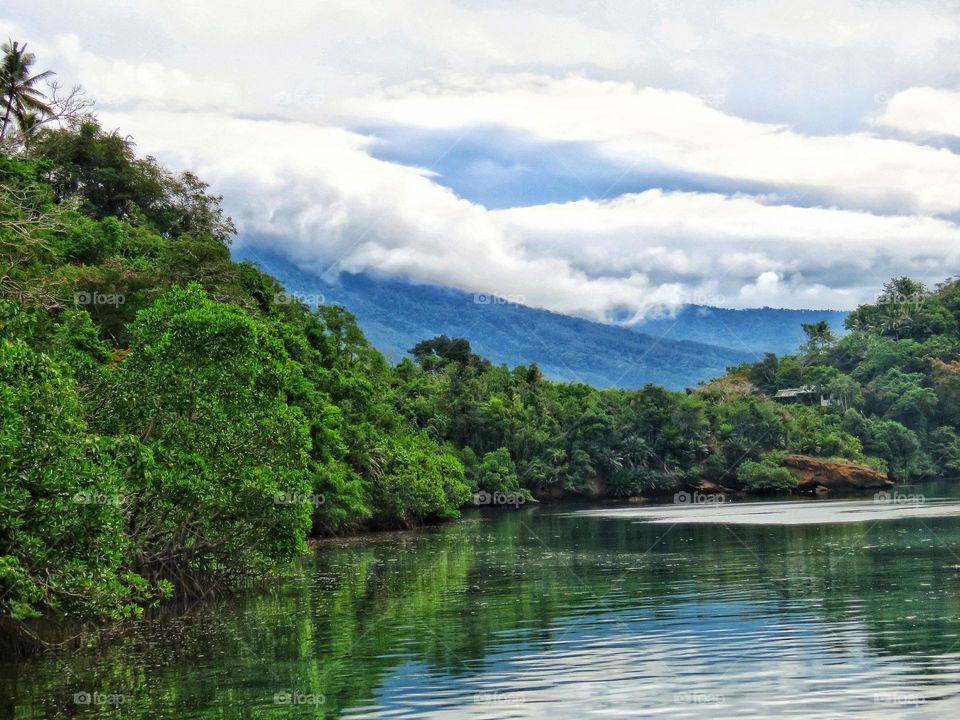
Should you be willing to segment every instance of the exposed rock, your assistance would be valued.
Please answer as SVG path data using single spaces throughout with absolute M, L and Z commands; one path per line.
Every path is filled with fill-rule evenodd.
M 593 476 L 590 481 L 589 486 L 585 493 L 586 496 L 593 499 L 604 497 L 609 493 L 606 485 L 602 479 L 598 476 Z
M 533 488 L 531 492 L 535 499 L 542 501 L 558 500 L 566 498 L 571 496 L 571 493 L 557 485 L 551 485 L 545 488 Z
M 717 483 L 707 479 L 702 479 L 700 483 L 699 490 L 700 492 L 711 493 L 720 493 L 733 494 L 733 490 Z
M 535 488 L 531 491 L 534 498 L 541 501 L 552 501 L 569 499 L 584 498 L 594 500 L 608 498 L 608 488 L 600 477 L 596 476 L 589 479 L 588 483 L 579 490 L 569 490 L 557 485 L 551 485 L 545 488 Z
M 830 491 L 850 491 L 890 487 L 894 483 L 888 479 L 886 474 L 867 466 L 851 462 L 826 460 L 805 455 L 794 454 L 784 457 L 784 466 L 797 478 L 799 491 L 815 491 L 819 493 Z

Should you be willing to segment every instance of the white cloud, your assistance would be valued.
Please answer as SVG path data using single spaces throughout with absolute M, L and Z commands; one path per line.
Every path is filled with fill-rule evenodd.
M 908 133 L 923 136 L 943 135 L 960 137 L 960 91 L 928 87 L 917 87 L 896 93 L 891 98 L 880 98 L 885 100 L 883 110 L 872 120 L 876 125 L 888 127 Z
M 595 73 L 597 77 L 631 81 L 640 86 L 665 87 L 728 98 L 736 113 L 757 119 L 800 120 L 816 126 L 857 122 L 870 108 L 874 94 L 924 84 L 938 85 L 950 80 L 960 58 L 960 15 L 954 2 L 919 4 L 912 0 L 815 0 L 787 5 L 779 0 L 750 0 L 720 4 L 706 0 L 686 0 L 670 3 L 559 3 L 540 0 L 481 2 L 438 0 L 386 3 L 379 0 L 290 0 L 281 7 L 253 0 L 172 0 L 162 3 L 133 0 L 6 0 L 5 9 L 33 39 L 52 38 L 68 29 L 82 38 L 84 47 L 107 59 L 135 63 L 157 62 L 193 76 L 194 72 L 237 86 L 247 112 L 259 112 L 278 93 L 303 93 L 329 100 L 358 96 L 392 84 L 441 77 L 450 73 L 478 75 L 535 71 L 558 75 L 574 70 Z
M 236 110 L 240 107 L 238 90 L 231 84 L 222 82 L 201 73 L 192 73 L 155 61 L 138 62 L 119 59 L 107 60 L 84 48 L 79 37 L 73 34 L 57 36 L 52 43 L 42 45 L 37 52 L 43 55 L 45 65 L 55 67 L 75 78 L 82 78 L 84 86 L 90 96 L 95 99 L 98 109 L 141 107 L 153 109 L 175 107 L 182 110 L 205 109 L 216 109 L 220 112 Z
M 924 276 L 960 259 L 960 229 L 945 220 L 912 216 L 879 216 L 857 211 L 768 205 L 753 197 L 650 191 L 601 202 L 585 201 L 492 211 L 455 196 L 419 170 L 374 159 L 367 153 L 371 139 L 339 129 L 284 122 L 226 119 L 210 114 L 177 115 L 141 112 L 135 115 L 108 115 L 107 120 L 132 131 L 142 144 L 171 164 L 192 167 L 215 184 L 249 242 L 283 251 L 304 268 L 321 273 L 332 268 L 354 272 L 377 270 L 421 281 L 450 285 L 469 291 L 524 296 L 528 304 L 600 319 L 644 312 L 694 297 L 723 296 L 735 307 L 757 303 L 797 307 L 850 306 L 867 299 L 891 273 L 916 269 Z M 929 257 L 939 258 L 938 268 L 929 267 Z M 771 285 L 772 278 L 789 278 L 789 282 Z
M 873 297 L 876 289 L 895 272 L 913 273 L 930 281 L 960 258 L 960 228 L 948 221 L 920 216 L 880 216 L 860 211 L 768 205 L 753 197 L 698 193 L 669 193 L 653 190 L 602 202 L 586 201 L 493 211 L 507 233 L 523 239 L 522 247 L 535 256 L 558 254 L 590 276 L 618 277 L 628 273 L 642 273 L 654 285 L 679 282 L 688 294 L 719 292 L 734 306 L 749 307 L 755 303 L 799 307 L 849 307 Z M 773 278 L 790 280 L 786 284 L 770 285 Z M 930 267 L 929 258 L 938 258 L 940 268 Z
M 401 38 L 452 66 L 467 67 L 541 62 L 547 59 L 553 64 L 586 63 L 602 67 L 618 67 L 633 61 L 644 48 L 630 32 L 594 29 L 580 17 L 571 17 L 553 12 L 548 4 L 537 10 L 485 8 L 467 8 L 449 0 L 420 0 L 415 3 L 386 3 L 375 0 L 330 0 L 284 3 L 282 12 L 269 3 L 255 2 L 239 3 L 235 0 L 172 0 L 161 5 L 141 5 L 142 13 L 180 35 L 215 34 L 223 40 L 249 43 L 302 41 L 307 36 L 314 47 L 327 49 L 348 45 L 359 46 L 375 41 L 389 46 Z
M 107 60 L 139 64 L 162 63 L 167 69 L 236 86 L 246 105 L 245 112 L 260 112 L 276 93 L 307 93 L 328 99 L 366 92 L 387 81 L 403 81 L 449 71 L 482 73 L 493 67 L 571 65 L 613 69 L 632 65 L 647 53 L 644 45 L 635 34 L 619 29 L 598 29 L 585 21 L 589 16 L 567 16 L 543 9 L 467 8 L 452 0 L 419 0 L 414 3 L 386 3 L 379 0 L 307 0 L 284 2 L 282 6 L 251 0 L 170 0 L 166 2 L 105 2 L 101 0 L 76 0 L 66 5 L 58 0 L 10 0 L 10 14 L 33 17 L 43 39 L 51 41 L 67 28 L 82 37 L 84 46 Z M 84 82 L 92 84 L 95 78 L 85 74 Z M 89 28 L 83 34 L 73 28 Z
M 774 271 L 767 271 L 758 275 L 753 281 L 743 285 L 734 303 L 744 307 L 780 306 L 783 297 L 792 297 L 796 307 L 833 307 L 846 308 L 863 300 L 862 295 L 863 289 L 833 288 L 817 283 L 811 283 L 798 274 L 788 277 Z M 871 288 L 875 296 L 876 291 Z
M 595 143 L 612 159 L 642 168 L 662 168 L 795 188 L 798 196 L 810 189 L 823 191 L 836 201 L 868 208 L 900 203 L 915 211 L 945 213 L 960 210 L 960 157 L 950 152 L 899 140 L 877 138 L 864 133 L 811 137 L 792 131 L 785 126 L 753 122 L 721 112 L 702 99 L 686 93 L 638 87 L 628 82 L 600 82 L 576 75 L 559 79 L 516 75 L 396 88 L 377 97 L 352 101 L 346 106 L 358 115 L 431 128 L 467 127 L 473 124 L 505 125 L 547 140 Z
M 691 52 L 701 46 L 702 38 L 696 29 L 685 19 L 673 17 L 675 18 L 665 18 L 658 23 L 655 30 L 659 40 L 672 49 L 682 52 Z
M 954 3 L 919 3 L 910 0 L 808 0 L 802 3 L 773 3 L 763 0 L 747 0 L 723 5 L 719 13 L 726 30 L 744 37 L 761 38 L 794 46 L 849 47 L 864 49 L 872 45 L 880 46 L 908 61 L 916 61 L 918 56 L 929 58 L 941 50 L 943 44 L 960 38 L 960 25 Z
M 819 0 L 793 5 L 755 0 L 723 4 L 692 1 L 667 4 L 605 2 L 596 7 L 521 0 L 483 4 L 436 0 L 400 4 L 363 0 L 284 3 L 282 7 L 240 0 L 175 0 L 162 4 L 125 0 L 9 0 L 7 30 L 30 41 L 43 67 L 54 67 L 66 82 L 81 80 L 108 110 L 103 123 L 133 135 L 140 147 L 175 167 L 190 167 L 214 184 L 250 242 L 270 243 L 308 269 L 377 270 L 472 291 L 524 296 L 528 303 L 597 318 L 619 317 L 694 298 L 722 297 L 732 306 L 850 307 L 871 297 L 889 275 L 909 273 L 934 281 L 957 265 L 960 236 L 957 226 L 939 216 L 960 212 L 960 155 L 911 141 L 913 135 L 960 135 L 960 93 L 943 89 L 960 60 L 960 25 L 955 4 L 867 0 Z M 619 166 L 639 168 L 659 177 L 705 177 L 729 194 L 650 190 L 614 198 L 491 211 L 439 185 L 432 173 L 371 158 L 371 138 L 346 129 L 370 124 L 399 125 L 466 133 L 476 126 L 496 124 L 541 144 L 576 142 Z M 892 99 L 868 120 L 878 93 Z M 893 128 L 908 139 L 879 137 Z

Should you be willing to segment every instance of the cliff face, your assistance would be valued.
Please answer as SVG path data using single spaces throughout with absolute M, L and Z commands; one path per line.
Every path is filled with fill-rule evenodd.
M 798 480 L 798 490 L 803 491 L 813 491 L 820 487 L 830 490 L 846 491 L 884 488 L 894 485 L 884 473 L 866 466 L 850 462 L 826 460 L 805 455 L 794 454 L 785 456 L 784 465 Z

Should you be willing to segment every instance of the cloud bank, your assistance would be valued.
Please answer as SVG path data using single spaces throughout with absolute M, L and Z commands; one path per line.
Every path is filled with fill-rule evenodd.
M 712 300 L 712 304 L 735 306 L 849 307 L 870 296 L 892 274 L 905 272 L 928 276 L 959 260 L 960 229 L 947 219 L 917 215 L 881 215 L 859 210 L 784 205 L 756 196 L 650 190 L 606 200 L 591 200 L 494 210 L 458 197 L 454 192 L 433 182 L 428 171 L 374 159 L 368 151 L 374 139 L 336 128 L 322 128 L 308 123 L 231 119 L 194 113 L 188 133 L 170 113 L 104 116 L 112 124 L 132 129 L 142 143 L 177 165 L 194 167 L 223 193 L 249 248 L 281 249 L 303 267 L 319 274 L 373 271 L 480 292 L 524 297 L 528 304 L 600 319 L 638 319 L 645 313 L 688 302 Z
M 593 6 L 525 0 L 426 0 L 394 5 L 364 0 L 285 3 L 282 9 L 256 2 L 148 2 L 12 0 L 0 21 L 0 31 L 30 41 L 42 64 L 89 88 L 105 125 L 133 135 L 139 147 L 174 167 L 192 167 L 221 193 L 247 247 L 277 251 L 316 273 L 377 272 L 524 300 L 529 304 L 603 320 L 629 321 L 688 302 L 744 307 L 758 306 L 850 308 L 872 298 L 886 278 L 907 273 L 932 283 L 956 271 L 960 210 L 960 95 L 952 69 L 960 63 L 960 15 L 956 3 L 836 0 L 791 5 L 753 0 L 723 4 L 691 1 L 665 5 L 608 2 Z

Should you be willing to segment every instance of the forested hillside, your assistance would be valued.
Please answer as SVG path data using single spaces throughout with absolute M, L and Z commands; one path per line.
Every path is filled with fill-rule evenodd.
M 723 373 L 728 366 L 763 357 L 766 352 L 793 354 L 806 339 L 801 325 L 827 321 L 835 333 L 842 335 L 847 311 L 760 308 L 739 310 L 690 304 L 669 315 L 653 316 L 631 326 L 609 325 L 538 309 L 487 295 L 368 274 L 340 273 L 336 279 L 323 278 L 301 269 L 279 253 L 243 241 L 231 248 L 235 260 L 250 260 L 281 281 L 290 294 L 307 300 L 344 306 L 354 314 L 369 341 L 389 359 L 396 362 L 420 339 L 441 334 L 467 338 L 476 352 L 497 364 L 515 365 L 536 362 L 547 378 L 604 387 L 636 388 L 651 383 L 680 391 Z
M 960 283 L 955 277 L 945 281 L 934 290 L 903 276 L 887 283 L 875 303 L 858 307 L 845 322 L 851 333 L 838 340 L 824 323 L 806 327 L 810 339 L 802 354 L 783 357 L 767 356 L 762 362 L 742 367 L 730 377 L 746 379 L 759 392 L 771 394 L 778 388 L 804 385 L 832 400 L 831 406 L 820 411 L 842 430 L 858 439 L 865 452 L 887 462 L 891 475 L 899 479 L 922 477 L 960 477 L 960 444 L 956 430 L 960 419 Z
M 789 491 L 797 481 L 781 464 L 785 452 L 842 458 L 889 469 L 892 477 L 955 476 L 960 470 L 960 333 L 960 285 L 949 281 L 935 292 L 904 278 L 887 285 L 877 304 L 861 307 L 849 319 L 850 334 L 838 341 L 826 323 L 807 325 L 800 354 L 739 366 L 722 378 L 685 394 L 650 385 L 633 391 L 547 381 L 537 365 L 497 366 L 475 353 L 465 339 L 438 336 L 411 347 L 412 356 L 391 367 L 367 341 L 350 313 L 331 304 L 310 310 L 254 265 L 230 260 L 231 222 L 205 184 L 189 172 L 175 173 L 136 153 L 129 139 L 101 129 L 92 117 L 47 127 L 18 116 L 0 157 L 0 631 L 10 645 L 36 639 L 38 618 L 117 619 L 141 613 L 144 607 L 174 593 L 200 595 L 269 575 L 306 550 L 306 536 L 411 525 L 455 517 L 474 492 L 489 501 L 511 505 L 571 493 L 624 497 L 696 489 L 706 480 L 742 492 Z M 784 406 L 771 399 L 777 388 L 807 386 L 830 404 Z
M 312 313 L 300 304 L 278 301 L 280 285 L 251 266 L 231 262 L 228 249 L 233 226 L 205 185 L 189 173 L 175 174 L 134 155 L 130 142 L 88 120 L 73 128 L 31 134 L 15 152 L 0 156 L 0 439 L 0 508 L 0 607 L 6 623 L 53 612 L 79 616 L 123 616 L 172 591 L 198 593 L 258 577 L 305 550 L 306 535 L 351 527 L 393 527 L 452 517 L 470 495 L 461 466 L 449 447 L 407 422 L 393 399 L 393 372 L 365 340 L 349 314 L 333 306 Z
M 301 270 L 278 254 L 242 245 L 232 248 L 236 258 L 250 260 L 280 280 L 289 293 L 297 297 L 344 306 L 354 314 L 369 341 L 392 361 L 397 362 L 422 338 L 444 334 L 468 339 L 475 351 L 497 364 L 517 365 L 535 362 L 549 379 L 584 383 L 600 388 L 613 387 L 636 388 L 652 382 L 679 391 L 724 372 L 727 367 L 762 356 L 764 350 L 773 350 L 783 345 L 765 343 L 752 352 L 731 338 L 726 347 L 686 341 L 677 327 L 652 327 L 650 334 L 530 307 L 485 294 L 472 294 L 445 287 L 413 284 L 401 279 L 343 273 L 331 283 Z M 801 332 L 798 321 L 790 333 Z M 798 343 L 786 346 L 793 350 Z

